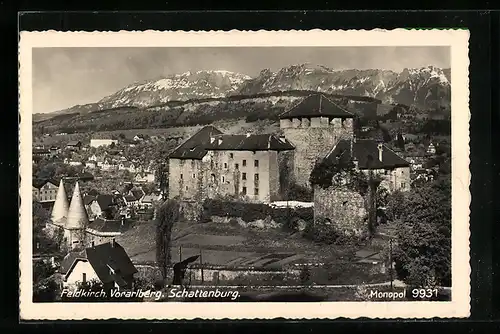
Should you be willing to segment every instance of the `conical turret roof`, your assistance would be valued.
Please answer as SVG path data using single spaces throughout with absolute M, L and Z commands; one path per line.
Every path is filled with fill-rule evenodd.
M 76 182 L 73 193 L 68 213 L 66 225 L 66 229 L 81 229 L 86 227 L 88 223 L 88 218 L 87 213 L 85 209 L 82 196 L 79 189 L 79 184 L 80 183 Z
M 62 220 L 67 217 L 69 208 L 68 200 L 62 179 L 61 178 L 59 185 L 58 191 L 51 215 L 52 220 L 54 224 L 63 224 Z

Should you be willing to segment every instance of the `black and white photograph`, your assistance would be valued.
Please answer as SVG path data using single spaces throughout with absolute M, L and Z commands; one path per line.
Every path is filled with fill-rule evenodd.
M 469 215 L 467 31 L 398 31 L 341 33 L 337 39 L 321 35 L 336 32 L 310 32 L 310 42 L 306 31 L 291 43 L 272 32 L 262 32 L 261 46 L 251 33 L 230 32 L 225 37 L 241 42 L 231 47 L 208 35 L 178 36 L 171 32 L 156 46 L 139 42 L 149 33 L 136 33 L 125 39 L 125 32 L 107 34 L 107 44 L 101 33 L 84 33 L 79 44 L 79 33 L 59 33 L 43 42 L 44 33 L 25 34 L 25 47 L 20 54 L 21 135 L 21 223 L 21 307 L 35 319 L 42 319 L 31 308 L 46 310 L 45 318 L 62 319 L 65 310 L 84 318 L 103 318 L 123 306 L 129 318 L 161 318 L 162 310 L 176 310 L 176 318 L 196 318 L 206 311 L 213 318 L 217 308 L 241 318 L 264 314 L 305 318 L 352 316 L 407 317 L 467 316 L 469 309 L 468 227 Z

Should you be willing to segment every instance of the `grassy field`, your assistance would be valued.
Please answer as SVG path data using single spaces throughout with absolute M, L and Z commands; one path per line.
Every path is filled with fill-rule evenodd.
M 227 223 L 207 222 L 209 223 L 179 222 L 174 227 L 172 233 L 171 258 L 173 262 L 177 262 L 188 257 L 202 254 L 202 264 L 220 266 L 231 268 L 250 267 L 261 268 L 265 270 L 274 270 L 286 268 L 298 268 L 305 264 L 318 264 L 307 272 L 311 284 L 353 284 L 376 283 L 388 280 L 387 275 L 376 271 L 372 264 L 358 263 L 359 259 L 356 254 L 362 247 L 317 244 L 304 238 L 300 232 L 292 233 L 277 229 L 253 229 Z M 116 239 L 125 249 L 134 263 L 152 263 L 156 262 L 155 227 L 155 221 L 137 222 L 133 227 Z M 235 281 L 221 283 L 226 285 L 239 283 Z M 280 281 L 276 281 L 268 284 L 279 285 Z M 256 284 L 263 284 L 257 280 Z

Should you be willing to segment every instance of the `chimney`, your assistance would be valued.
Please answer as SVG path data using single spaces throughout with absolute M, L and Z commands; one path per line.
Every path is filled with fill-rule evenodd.
M 210 142 L 211 144 L 214 143 L 215 139 L 214 137 L 210 137 Z
M 115 246 L 115 238 L 112 238 L 111 243 L 110 241 L 111 247 L 113 247 Z
M 383 155 L 383 144 L 381 143 L 379 143 L 377 147 L 378 147 L 378 155 L 379 161 L 381 161 L 382 163 Z

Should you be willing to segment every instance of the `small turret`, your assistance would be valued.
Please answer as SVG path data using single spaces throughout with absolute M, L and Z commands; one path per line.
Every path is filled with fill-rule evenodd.
M 71 201 L 67 217 L 67 220 L 65 228 L 70 230 L 73 229 L 83 229 L 87 226 L 89 222 L 87 213 L 85 209 L 82 196 L 79 189 L 79 184 L 80 183 L 76 182 Z
M 52 212 L 51 217 L 54 224 L 64 225 L 63 219 L 67 217 L 68 213 L 69 205 L 62 178 L 59 185 L 58 191 Z

